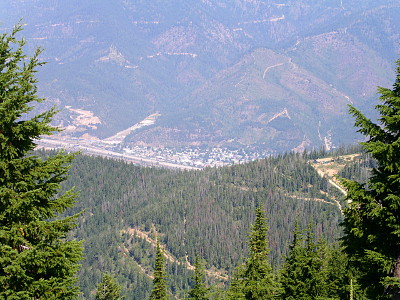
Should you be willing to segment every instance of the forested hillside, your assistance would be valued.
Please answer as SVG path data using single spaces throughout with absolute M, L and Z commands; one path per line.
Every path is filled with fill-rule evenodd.
M 172 299 L 230 300 L 389 299 L 400 300 L 400 235 L 399 224 L 400 198 L 399 194 L 400 172 L 400 59 L 397 63 L 397 75 L 393 90 L 379 87 L 380 104 L 375 106 L 380 116 L 376 124 L 353 106 L 348 106 L 359 132 L 366 136 L 361 153 L 353 153 L 354 147 L 342 148 L 328 156 L 327 151 L 282 154 L 244 164 L 199 170 L 183 171 L 138 167 L 123 161 L 84 156 L 77 153 L 35 151 L 37 139 L 58 130 L 49 123 L 56 112 L 55 108 L 33 116 L 31 103 L 43 102 L 36 94 L 35 68 L 43 64 L 39 58 L 40 48 L 30 57 L 23 54 L 24 40 L 15 37 L 23 25 L 17 25 L 10 34 L 0 35 L 0 85 L 1 89 L 0 118 L 0 299 L 7 299 L 105 299 L 121 300 L 121 292 L 131 299 L 167 300 Z M 206 270 L 202 270 L 203 258 Z
M 225 147 L 273 152 L 280 152 L 298 149 L 354 143 L 360 137 L 348 129 L 353 125 L 345 105 L 352 104 L 372 114 L 376 86 L 389 86 L 393 73 L 392 62 L 399 53 L 400 6 L 397 0 L 340 1 L 336 0 L 289 0 L 285 1 L 235 0 L 138 1 L 134 0 L 68 0 L 2 0 L 0 7 L 0 31 L 9 30 L 22 18 L 27 25 L 24 34 L 31 49 L 41 45 L 45 50 L 42 59 L 48 62 L 39 74 L 38 90 L 40 95 L 48 99 L 42 108 L 56 106 L 61 110 L 54 121 L 65 129 L 63 136 L 79 137 L 82 144 L 87 138 L 112 139 L 117 133 L 124 132 L 122 147 L 139 145 L 176 148 L 197 145 L 208 148 Z M 148 126 L 136 126 L 148 118 L 153 120 Z
M 102 272 L 111 271 L 116 273 L 129 299 L 144 299 L 151 289 L 151 278 L 145 274 L 151 274 L 155 252 L 154 248 L 155 232 L 171 257 L 167 262 L 169 284 L 178 296 L 187 288 L 191 272 L 187 267 L 187 259 L 192 265 L 196 252 L 206 260 L 208 270 L 214 270 L 217 275 L 208 273 L 209 280 L 215 282 L 226 282 L 227 276 L 247 253 L 246 238 L 251 224 L 254 220 L 254 213 L 257 203 L 265 207 L 269 227 L 268 237 L 271 248 L 271 262 L 275 269 L 281 265 L 291 240 L 295 219 L 303 229 L 310 223 L 314 232 L 332 242 L 340 236 L 338 224 L 341 220 L 341 213 L 335 201 L 344 197 L 334 187 L 330 187 L 326 179 L 320 177 L 308 162 L 308 158 L 298 154 L 287 154 L 245 164 L 221 168 L 211 168 L 200 171 L 180 171 L 139 167 L 122 162 L 98 157 L 78 156 L 74 162 L 65 189 L 75 186 L 81 193 L 73 212 L 84 210 L 75 234 L 78 238 L 85 240 L 85 258 L 81 273 L 81 286 L 85 296 L 90 299 L 90 294 L 100 280 Z

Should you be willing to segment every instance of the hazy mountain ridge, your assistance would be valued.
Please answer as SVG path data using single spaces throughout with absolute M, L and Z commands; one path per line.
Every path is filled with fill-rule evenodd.
M 40 72 L 40 92 L 59 106 L 90 111 L 101 121 L 95 128 L 81 128 L 75 135 L 88 134 L 102 138 L 108 137 L 137 123 L 154 113 L 162 114 L 155 124 L 129 136 L 125 143 L 130 141 L 159 146 L 195 145 L 244 147 L 248 145 L 272 151 L 323 145 L 329 135 L 335 145 L 353 140 L 355 136 L 348 132 L 343 136 L 343 129 L 352 124 L 346 113 L 346 103 L 371 109 L 377 85 L 391 86 L 393 62 L 399 52 L 399 36 L 396 32 L 400 22 L 396 17 L 400 9 L 396 1 L 365 1 L 358 3 L 343 1 L 289 1 L 285 3 L 270 1 L 184 1 L 115 1 L 111 3 L 104 1 L 10 1 L 0 6 L 0 18 L 8 29 L 23 16 L 27 25 L 24 33 L 31 47 L 41 44 L 46 49 L 42 58 L 49 62 Z M 70 110 L 64 109 L 57 120 L 65 126 L 71 125 Z M 279 127 L 267 121 L 286 108 L 291 118 L 278 118 Z M 267 70 L 277 64 L 283 64 Z

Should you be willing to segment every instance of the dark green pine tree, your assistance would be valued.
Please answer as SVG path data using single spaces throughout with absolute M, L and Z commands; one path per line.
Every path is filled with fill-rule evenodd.
M 204 266 L 201 259 L 199 255 L 197 253 L 195 260 L 195 265 L 194 263 L 195 270 L 194 274 L 193 279 L 194 284 L 192 289 L 189 292 L 189 299 L 204 300 L 205 300 L 209 299 L 207 295 L 210 289 L 206 287 L 205 278 L 205 273 Z
M 95 298 L 97 300 L 120 300 L 125 298 L 121 296 L 121 286 L 117 283 L 115 278 L 110 274 L 106 273 L 103 277 L 102 281 L 97 286 Z
M 32 102 L 42 102 L 37 93 L 35 74 L 36 68 L 43 64 L 37 59 L 41 51 L 39 48 L 30 59 L 23 53 L 24 39 L 19 40 L 15 37 L 21 29 L 21 25 L 17 25 L 10 34 L 5 33 L 0 36 L 0 299 L 75 299 L 80 291 L 75 285 L 77 280 L 76 275 L 79 268 L 78 262 L 82 259 L 82 243 L 67 238 L 68 232 L 75 227 L 76 216 L 66 217 L 59 217 L 60 213 L 73 206 L 76 195 L 71 190 L 59 196 L 60 185 L 66 178 L 70 163 L 74 155 L 61 153 L 44 160 L 30 154 L 36 145 L 35 141 L 43 135 L 49 134 L 57 130 L 48 124 L 55 113 L 54 109 L 31 117 L 27 113 L 32 110 Z
M 372 170 L 372 175 L 365 185 L 354 181 L 343 179 L 341 181 L 348 191 L 347 198 L 351 202 L 344 212 L 345 219 L 343 223 L 344 233 L 343 243 L 353 265 L 359 269 L 363 275 L 360 282 L 367 291 L 369 296 L 374 299 L 400 299 L 400 59 L 397 63 L 397 76 L 392 90 L 385 88 L 379 87 L 380 99 L 381 104 L 375 106 L 380 115 L 378 123 L 374 123 L 351 105 L 350 112 L 356 119 L 355 125 L 359 127 L 359 131 L 369 139 L 365 142 L 361 143 L 364 149 L 378 162 L 378 166 Z
M 309 297 L 304 299 L 331 299 L 328 297 L 329 291 L 328 273 L 329 255 L 330 255 L 328 247 L 325 241 L 321 240 L 318 242 L 316 242 L 314 236 L 311 231 L 311 228 L 308 228 L 306 235 L 306 246 L 305 244 L 307 266 L 305 271 L 305 275 L 307 290 Z
M 268 229 L 265 215 L 262 207 L 258 207 L 256 210 L 256 215 L 255 222 L 249 235 L 249 256 L 243 267 L 239 267 L 235 275 L 230 288 L 228 291 L 228 298 L 233 299 L 246 299 L 250 300 L 273 299 L 276 297 L 278 290 L 273 271 L 268 259 L 269 253 L 269 248 L 267 238 L 267 231 Z
M 310 227 L 307 231 L 305 235 L 301 232 L 296 223 L 295 227 L 293 241 L 290 247 L 289 254 L 285 261 L 280 278 L 281 282 L 281 298 L 291 300 L 300 299 L 304 300 L 309 299 L 330 299 L 327 295 L 332 295 L 336 292 L 329 289 L 331 282 L 328 280 L 330 273 L 329 265 L 331 252 L 325 242 L 316 243 Z
M 229 288 L 226 292 L 226 297 L 224 298 L 231 300 L 244 300 L 245 298 L 244 292 L 243 281 L 244 265 L 239 265 L 236 269 L 235 273 L 232 276 Z
M 306 257 L 306 250 L 303 244 L 304 240 L 302 236 L 302 232 L 300 231 L 297 222 L 295 228 L 293 235 L 293 239 L 292 243 L 289 248 L 289 253 L 285 261 L 280 278 L 281 282 L 281 298 L 290 300 L 301 299 L 307 296 L 307 291 L 306 283 L 304 279 L 304 271 L 306 267 L 307 262 Z
M 153 288 L 149 299 L 152 300 L 168 300 L 167 289 L 166 278 L 166 274 L 164 262 L 164 255 L 159 243 L 157 239 L 156 254 L 156 258 L 154 272 L 153 284 Z
M 358 275 L 357 271 L 352 268 L 348 265 L 348 259 L 347 255 L 339 245 L 335 245 L 330 249 L 329 272 L 328 279 L 327 279 L 329 294 L 333 299 L 367 299 L 363 290 L 359 288 L 358 281 Z

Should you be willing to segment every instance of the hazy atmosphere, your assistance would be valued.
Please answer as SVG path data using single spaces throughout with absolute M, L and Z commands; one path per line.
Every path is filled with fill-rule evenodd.
M 0 299 L 21 300 L 85 299 L 182 300 L 351 300 L 400 299 L 400 5 L 399 0 L 290 0 L 286 1 L 258 0 L 151 0 L 0 0 Z

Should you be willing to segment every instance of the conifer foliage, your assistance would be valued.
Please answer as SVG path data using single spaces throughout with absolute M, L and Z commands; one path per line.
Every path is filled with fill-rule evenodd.
M 282 270 L 281 279 L 281 299 L 293 300 L 324 299 L 328 299 L 328 295 L 334 294 L 334 290 L 330 288 L 329 284 L 334 280 L 328 280 L 329 276 L 329 253 L 327 245 L 321 241 L 316 243 L 310 227 L 307 231 L 305 235 L 301 232 L 296 224 L 294 232 L 293 242 L 290 246 L 290 251 Z
M 306 267 L 306 254 L 305 248 L 303 245 L 303 239 L 297 223 L 296 222 L 292 242 L 289 249 L 290 251 L 288 256 L 283 267 L 281 278 L 282 290 L 281 295 L 283 299 L 300 299 L 304 296 L 307 296 L 307 285 L 305 281 L 304 274 Z
M 95 299 L 98 300 L 122 300 L 124 297 L 121 296 L 121 287 L 116 281 L 114 277 L 110 274 L 106 273 L 103 277 L 102 281 L 97 287 L 97 289 Z
M 356 267 L 360 269 L 363 275 L 361 282 L 371 298 L 376 299 L 400 299 L 400 151 L 400 61 L 397 61 L 397 77 L 392 90 L 383 87 L 378 88 L 381 104 L 375 106 L 380 115 L 377 124 L 367 118 L 357 109 L 350 107 L 350 111 L 356 119 L 355 125 L 360 128 L 357 130 L 369 138 L 361 145 L 378 162 L 378 166 L 373 169 L 371 177 L 364 185 L 351 180 L 341 179 L 348 191 L 347 199 L 351 202 L 345 212 L 344 228 L 345 234 L 343 241 L 347 251 Z
M 275 280 L 273 270 L 268 260 L 269 248 L 267 238 L 267 231 L 268 229 L 265 214 L 261 205 L 260 207 L 256 208 L 256 216 L 254 224 L 249 235 L 249 256 L 244 265 L 238 268 L 237 273 L 232 281 L 231 288 L 228 292 L 228 297 L 231 299 L 246 299 L 250 300 L 273 299 L 276 297 L 277 291 L 277 284 Z
M 164 255 L 160 245 L 158 241 L 157 240 L 156 253 L 156 258 L 154 271 L 153 288 L 149 299 L 152 300 L 167 300 L 168 298 L 167 292 L 166 275 L 164 259 Z
M 199 255 L 197 253 L 195 260 L 195 265 L 194 263 L 195 271 L 193 278 L 194 285 L 192 289 L 190 290 L 189 295 L 189 299 L 201 300 L 205 300 L 209 299 L 207 296 L 209 290 L 206 286 L 205 279 L 205 273 L 204 266 L 201 260 Z
M 30 59 L 23 53 L 24 39 L 18 40 L 16 36 L 23 26 L 17 25 L 10 34 L 5 33 L 0 36 L 0 288 L 0 299 L 73 299 L 77 297 L 76 276 L 82 256 L 82 246 L 80 242 L 66 239 L 68 232 L 75 226 L 76 216 L 62 218 L 57 216 L 73 205 L 76 194 L 71 190 L 59 196 L 60 183 L 65 180 L 69 165 L 74 155 L 60 153 L 46 160 L 30 155 L 30 151 L 35 148 L 35 140 L 46 134 L 51 134 L 56 129 L 48 124 L 55 113 L 55 109 L 30 117 L 26 114 L 32 110 L 32 102 L 39 102 L 43 100 L 37 96 L 35 72 L 37 67 L 43 64 L 37 59 L 41 51 L 39 48 Z

